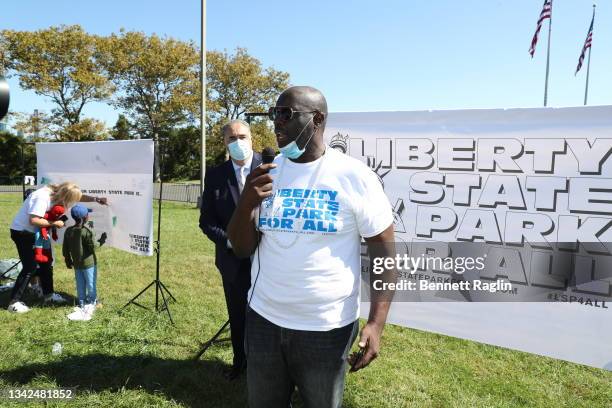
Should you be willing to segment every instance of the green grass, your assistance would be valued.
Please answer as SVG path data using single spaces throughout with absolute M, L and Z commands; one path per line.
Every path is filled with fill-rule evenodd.
M 226 319 L 225 305 L 220 277 L 214 265 L 214 248 L 197 227 L 198 212 L 194 208 L 179 204 L 163 204 L 161 279 L 179 301 L 170 306 L 176 325 L 172 326 L 165 315 L 131 306 L 119 314 L 120 307 L 154 279 L 155 257 L 140 257 L 109 248 L 99 250 L 98 294 L 104 305 L 91 322 L 70 322 L 66 318 L 72 307 L 42 307 L 29 297 L 25 301 L 34 307 L 30 314 L 14 315 L 0 310 L 0 389 L 10 387 L 77 387 L 77 397 L 68 403 L 33 403 L 28 406 L 125 407 L 246 407 L 246 381 L 226 382 L 220 373 L 231 361 L 231 345 L 226 342 L 209 349 L 201 361 L 192 361 L 202 342 L 211 337 Z M 612 407 L 612 372 L 454 338 L 390 325 L 384 331 L 382 356 L 365 370 L 347 376 L 344 407 Z M 16 251 L 8 233 L 9 225 L 20 204 L 18 194 L 0 194 L 0 258 L 16 257 Z M 69 295 L 76 293 L 73 274 L 58 261 L 55 271 L 56 291 Z M 148 291 L 141 302 L 149 306 L 154 305 L 154 291 Z M 55 342 L 63 343 L 63 354 L 52 356 L 51 349 Z M 29 404 L 0 401 L 0 407 L 23 407 Z M 6 308 L 9 294 L 1 293 L 0 306 Z

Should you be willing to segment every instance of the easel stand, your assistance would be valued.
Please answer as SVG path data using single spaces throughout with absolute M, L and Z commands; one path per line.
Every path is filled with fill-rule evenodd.
M 121 310 L 132 304 L 148 310 L 150 309 L 135 301 L 149 289 L 153 287 L 155 288 L 155 311 L 159 313 L 160 312 L 166 311 L 171 323 L 174 324 L 169 307 L 169 301 L 172 300 L 177 303 L 176 299 L 160 279 L 161 227 L 162 204 L 163 190 L 163 182 L 160 175 L 160 187 L 158 201 L 158 219 L 157 240 L 153 242 L 155 246 L 154 250 L 156 254 L 156 276 L 154 280 L 123 306 Z M 161 152 L 161 144 L 158 139 L 156 134 L 154 139 L 160 148 L 159 157 L 161 170 L 163 168 L 161 159 L 163 156 Z

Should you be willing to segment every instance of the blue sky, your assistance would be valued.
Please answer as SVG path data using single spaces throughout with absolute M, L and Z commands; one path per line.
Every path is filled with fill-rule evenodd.
M 293 2 L 287 1 L 207 0 L 207 49 L 232 51 L 238 46 L 245 47 L 266 66 L 289 72 L 292 84 L 311 85 L 321 89 L 326 96 L 331 111 L 365 111 L 525 107 L 542 107 L 545 70 L 547 24 L 543 28 L 534 59 L 529 58 L 528 50 L 543 0 L 515 0 L 411 1 L 387 0 L 376 2 L 358 0 Z M 200 0 L 107 0 L 103 2 L 68 0 L 21 0 L 2 4 L 2 28 L 21 30 L 34 30 L 60 24 L 79 24 L 91 33 L 108 34 L 124 28 L 200 42 Z M 585 0 L 554 0 L 549 106 L 573 106 L 583 104 L 586 67 L 575 77 L 574 72 L 592 15 L 592 2 Z M 594 34 L 588 105 L 612 104 L 612 6 L 608 0 L 598 3 Z M 51 106 L 44 98 L 18 89 L 17 79 L 11 79 L 11 110 L 29 112 L 36 108 L 47 111 Z M 108 126 L 113 126 L 118 114 L 105 104 L 92 104 L 85 109 L 85 114 L 106 121 Z

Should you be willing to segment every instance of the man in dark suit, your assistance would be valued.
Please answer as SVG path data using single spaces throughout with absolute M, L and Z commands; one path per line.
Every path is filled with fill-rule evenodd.
M 206 172 L 199 225 L 208 238 L 215 243 L 216 252 L 215 263 L 221 273 L 230 323 L 231 337 L 234 356 L 232 368 L 226 373 L 226 378 L 232 380 L 238 377 L 244 370 L 246 363 L 244 347 L 245 315 L 247 300 L 247 293 L 251 283 L 250 276 L 251 262 L 249 258 L 240 259 L 235 256 L 226 234 L 226 229 L 235 209 L 247 175 L 261 163 L 261 154 L 252 151 L 252 141 L 249 124 L 240 120 L 232 120 L 222 128 L 224 143 L 230 154 L 230 159 L 217 167 L 210 169 Z

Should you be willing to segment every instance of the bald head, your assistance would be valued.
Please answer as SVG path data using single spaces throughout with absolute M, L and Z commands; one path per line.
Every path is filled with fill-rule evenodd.
M 325 150 L 323 136 L 328 112 L 327 103 L 322 93 L 315 88 L 307 86 L 294 86 L 283 91 L 276 101 L 276 109 L 285 108 L 285 114 L 277 116 L 274 120 L 275 132 L 278 146 L 282 149 L 294 140 L 299 149 L 305 149 L 304 153 L 296 159 L 291 159 L 296 162 L 306 162 L 315 160 L 322 155 Z
M 308 86 L 293 86 L 282 92 L 277 101 L 286 100 L 290 100 L 306 110 L 317 110 L 327 116 L 327 103 L 323 94 L 316 88 Z M 277 105 L 285 105 L 278 102 Z

